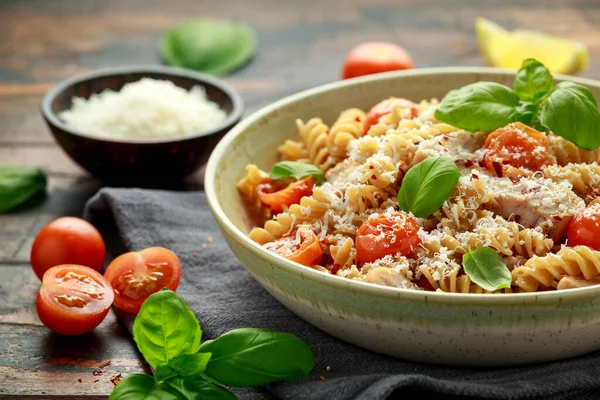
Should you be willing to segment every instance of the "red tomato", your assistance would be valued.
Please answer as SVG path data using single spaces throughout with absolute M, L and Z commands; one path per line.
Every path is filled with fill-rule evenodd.
M 43 277 L 42 285 L 38 294 L 36 307 L 38 315 L 43 324 L 56 333 L 68 335 L 77 335 L 89 332 L 99 325 L 105 319 L 114 297 L 113 291 L 107 279 L 98 272 L 88 267 L 77 265 L 58 265 L 47 270 Z
M 420 227 L 415 220 L 407 214 L 403 212 L 394 212 L 391 216 L 381 215 L 375 218 L 365 221 L 359 228 L 356 237 L 357 262 L 360 267 L 369 262 L 373 262 L 388 255 L 394 255 L 398 254 L 409 257 L 413 255 L 415 250 L 420 244 L 420 239 L 417 233 Z
M 301 180 L 293 182 L 286 186 L 273 181 L 258 185 L 256 189 L 258 196 L 261 202 L 269 207 L 273 213 L 279 213 L 283 211 L 283 205 L 288 206 L 299 203 L 302 197 L 312 195 L 313 186 L 315 185 L 315 181 L 312 177 L 308 177 Z
M 266 248 L 290 260 L 306 266 L 316 265 L 320 263 L 323 255 L 323 252 L 319 240 L 313 231 L 308 227 L 299 226 L 295 234 L 282 238 L 276 241 L 265 244 Z
M 549 148 L 549 142 L 545 135 L 538 131 L 530 127 L 519 122 L 516 122 L 496 130 L 487 136 L 484 146 L 486 152 L 483 159 L 484 166 L 491 172 L 498 176 L 504 176 L 504 165 L 509 165 L 518 168 L 526 168 L 532 170 L 539 170 L 542 166 L 554 163 Z
M 594 249 L 600 251 L 600 202 L 589 206 L 581 213 L 571 220 L 568 229 L 568 245 L 571 246 L 583 245 Z
M 34 241 L 30 254 L 30 261 L 34 271 L 41 281 L 45 272 L 56 265 L 69 264 L 83 265 L 98 271 L 102 269 L 105 259 L 105 244 L 102 237 L 96 228 L 88 222 L 82 219 L 74 217 L 61 217 L 48 224 L 39 232 Z
M 180 280 L 181 264 L 176 254 L 166 248 L 158 247 L 151 247 L 138 252 L 128 252 L 114 259 L 106 269 L 105 276 L 113 287 L 115 296 L 114 305 L 121 310 L 131 313 L 138 313 L 143 302 L 152 294 L 166 287 L 174 292 L 177 288 Z
M 417 105 L 411 101 L 403 98 L 391 97 L 388 99 L 384 100 L 372 107 L 367 115 L 367 119 L 365 122 L 365 132 L 367 132 L 371 126 L 378 123 L 379 119 L 383 116 L 388 114 L 392 112 L 395 107 L 399 107 L 410 108 L 411 112 L 413 118 L 417 116 L 419 110 Z
M 411 57 L 405 49 L 393 43 L 383 42 L 366 42 L 355 47 L 348 53 L 343 66 L 342 78 L 346 79 L 366 75 L 397 70 L 402 70 L 414 68 L 414 63 Z

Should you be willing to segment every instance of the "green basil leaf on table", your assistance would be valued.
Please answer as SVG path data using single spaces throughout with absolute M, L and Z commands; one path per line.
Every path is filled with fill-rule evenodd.
M 134 338 L 140 351 L 148 363 L 155 368 L 159 365 L 169 365 L 172 360 L 181 355 L 197 353 L 202 334 L 198 320 L 193 313 L 179 297 L 172 291 L 164 289 L 151 295 L 143 304 L 134 322 L 133 331 Z
M 205 371 L 207 365 L 211 357 L 211 353 L 197 353 L 193 354 L 186 354 L 175 358 L 169 363 L 169 367 L 173 369 L 181 376 L 185 377 L 189 376 L 198 375 Z
M 489 132 L 513 122 L 520 121 L 518 109 L 520 98 L 513 90 L 501 84 L 493 82 L 477 82 L 449 92 L 438 106 L 435 112 L 435 118 L 452 126 L 472 132 Z
M 322 170 L 314 165 L 300 162 L 290 161 L 283 161 L 275 164 L 270 171 L 270 178 L 277 180 L 285 179 L 291 177 L 297 180 L 300 180 L 311 175 L 317 182 L 322 183 L 324 178 Z
M 512 281 L 510 271 L 500 256 L 492 249 L 488 247 L 481 247 L 467 253 L 463 257 L 463 269 L 472 281 L 484 289 L 489 291 L 493 291 L 510 287 Z
M 523 62 L 521 67 L 516 76 L 513 87 L 522 100 L 532 102 L 536 104 L 539 103 L 543 96 L 550 92 L 553 86 L 553 78 L 551 73 L 545 66 L 535 59 L 526 59 Z
M 7 211 L 23 203 L 38 193 L 45 191 L 47 183 L 46 175 L 38 168 L 23 166 L 11 166 L 5 165 L 0 167 L 0 213 Z
M 161 40 L 160 46 L 161 56 L 166 64 L 173 66 L 191 69 L 214 75 L 225 75 L 244 65 L 255 54 L 257 41 L 255 31 L 247 25 L 224 20 L 193 20 L 168 30 Z
M 180 399 L 193 400 L 234 400 L 237 398 L 233 393 L 222 387 L 209 382 L 201 378 L 197 377 L 198 378 L 177 378 L 171 379 L 163 383 L 164 386 L 169 388 L 178 394 Z
M 409 169 L 404 178 L 398 194 L 398 201 L 402 211 L 409 212 L 418 217 L 425 218 L 433 214 L 449 197 L 452 191 L 460 179 L 461 175 L 453 160 L 448 157 L 442 156 L 428 158 Z
M 241 387 L 258 386 L 278 381 L 296 379 L 307 375 L 314 366 L 314 357 L 310 349 L 302 340 L 291 334 L 281 333 L 266 329 L 243 328 L 230 331 L 216 339 L 204 342 L 200 347 L 200 351 L 213 353 L 204 374 L 223 385 L 235 387 Z
M 583 149 L 594 150 L 600 146 L 600 115 L 596 100 L 590 90 L 583 86 L 572 82 L 560 82 L 543 102 L 539 117 L 541 124 L 549 130 Z
M 172 392 L 171 388 L 166 388 L 158 384 L 152 376 L 143 374 L 133 374 L 127 376 L 120 381 L 114 389 L 109 397 L 109 400 L 138 400 L 142 399 L 153 400 L 179 400 L 182 398 L 176 395 L 178 394 Z

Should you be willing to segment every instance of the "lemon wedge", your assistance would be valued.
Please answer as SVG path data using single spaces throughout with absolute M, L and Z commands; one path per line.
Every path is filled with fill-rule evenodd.
M 475 30 L 481 54 L 487 65 L 503 68 L 514 69 L 519 69 L 523 60 L 529 58 L 534 58 L 541 62 L 552 72 L 572 75 L 582 72 L 587 67 L 589 60 L 588 49 L 582 43 L 535 31 L 520 29 L 509 31 L 489 20 L 479 17 L 475 23 Z

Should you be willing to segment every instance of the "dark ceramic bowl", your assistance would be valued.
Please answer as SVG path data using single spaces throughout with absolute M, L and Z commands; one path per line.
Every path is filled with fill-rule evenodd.
M 153 183 L 176 183 L 204 165 L 213 149 L 226 132 L 239 121 L 243 112 L 243 104 L 240 95 L 222 80 L 203 74 L 181 69 L 156 66 L 144 66 L 109 69 L 90 73 L 69 79 L 61 83 L 48 92 L 41 103 L 41 112 L 53 135 L 65 152 L 78 164 L 102 182 L 115 184 L 142 185 L 146 186 Z M 178 138 L 158 139 L 116 139 L 100 138 L 71 128 L 58 118 L 59 113 L 71 107 L 73 97 L 89 98 L 91 94 L 99 93 L 106 89 L 118 91 L 127 83 L 137 81 L 145 77 L 172 81 L 176 85 L 188 90 L 197 85 L 204 87 L 209 100 L 217 103 L 227 114 L 227 119 L 216 128 Z

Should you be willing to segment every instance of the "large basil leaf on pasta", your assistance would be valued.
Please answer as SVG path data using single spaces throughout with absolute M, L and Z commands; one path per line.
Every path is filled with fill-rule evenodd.
M 424 218 L 428 217 L 436 211 L 449 197 L 461 176 L 460 172 L 451 158 L 450 157 L 434 157 L 426 159 L 410 169 L 404 177 L 398 196 L 398 201 L 401 208 L 404 212 L 409 212 L 418 217 Z
M 273 166 L 270 172 L 270 178 L 277 180 L 285 179 L 291 177 L 297 180 L 300 180 L 311 175 L 317 182 L 322 183 L 324 178 L 322 170 L 313 164 L 291 161 L 282 161 Z
M 539 116 L 539 120 L 544 127 L 583 149 L 594 150 L 600 146 L 600 115 L 596 100 L 590 90 L 583 86 L 572 82 L 560 82 L 543 102 Z
M 477 82 L 449 92 L 444 98 L 435 111 L 435 118 L 450 125 L 472 132 L 482 131 L 489 132 L 513 122 L 520 121 L 527 124 L 534 115 L 527 110 L 523 110 L 518 94 L 506 86 L 493 82 Z
M 472 281 L 484 289 L 489 291 L 493 291 L 510 287 L 511 283 L 511 273 L 503 260 L 494 250 L 488 247 L 481 247 L 467 253 L 463 257 L 463 269 Z

